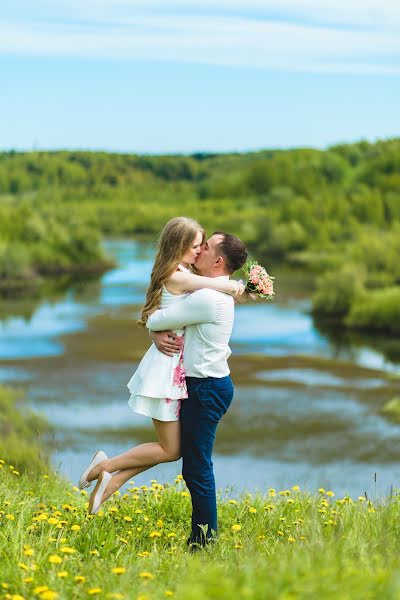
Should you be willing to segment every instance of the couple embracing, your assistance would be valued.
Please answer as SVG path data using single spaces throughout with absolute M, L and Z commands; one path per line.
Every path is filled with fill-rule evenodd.
M 153 342 L 128 384 L 130 394 L 129 405 L 133 411 L 152 418 L 159 441 L 139 445 L 115 457 L 109 457 L 102 451 L 98 451 L 80 478 L 79 485 L 80 489 L 90 486 L 92 481 L 98 480 L 89 500 L 89 513 L 94 514 L 109 497 L 131 478 L 157 464 L 183 459 L 183 477 L 191 494 L 192 506 L 192 525 L 188 543 L 192 549 L 203 546 L 213 538 L 217 530 L 216 493 L 212 459 L 212 452 L 218 423 L 229 407 L 233 397 L 233 388 L 227 361 L 230 354 L 229 344 L 234 318 L 234 299 L 246 293 L 243 283 L 229 279 L 232 273 L 243 266 L 247 258 L 246 248 L 240 238 L 218 231 L 206 240 L 204 229 L 194 220 L 184 217 L 177 217 L 168 222 L 161 233 L 145 303 L 138 324 L 147 327 Z

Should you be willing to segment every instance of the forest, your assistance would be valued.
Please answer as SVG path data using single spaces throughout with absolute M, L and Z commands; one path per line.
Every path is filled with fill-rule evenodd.
M 209 232 L 222 229 L 240 236 L 247 244 L 253 257 L 277 272 L 282 264 L 313 274 L 313 313 L 318 319 L 354 329 L 385 332 L 394 336 L 400 332 L 400 138 L 337 145 L 324 150 L 306 148 L 223 154 L 204 153 L 158 156 L 81 151 L 21 152 L 12 151 L 0 153 L 0 293 L 4 296 L 38 293 L 43 282 L 61 274 L 77 275 L 102 273 L 110 267 L 110 260 L 102 253 L 101 238 L 111 236 L 148 236 L 153 240 L 169 218 L 182 214 L 198 219 Z

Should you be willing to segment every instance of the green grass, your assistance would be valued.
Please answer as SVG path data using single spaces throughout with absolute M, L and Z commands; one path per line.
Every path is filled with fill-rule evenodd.
M 87 515 L 88 494 L 48 473 L 39 474 L 35 477 L 19 474 L 11 465 L 3 464 L 0 477 L 0 589 L 6 599 L 95 598 L 153 599 L 172 597 L 179 599 L 226 598 L 285 599 L 325 597 L 334 599 L 396 598 L 400 597 L 399 520 L 399 496 L 377 503 L 366 499 L 336 498 L 332 492 L 321 490 L 311 495 L 297 489 L 268 491 L 263 495 L 246 495 L 237 500 L 219 498 L 219 537 L 215 545 L 193 555 L 188 553 L 186 545 L 190 514 L 190 497 L 180 477 L 171 485 L 154 482 L 137 489 L 133 482 L 126 493 L 112 496 L 98 515 Z

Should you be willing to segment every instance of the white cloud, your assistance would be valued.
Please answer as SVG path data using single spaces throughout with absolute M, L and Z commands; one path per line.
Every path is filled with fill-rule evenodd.
M 99 58 L 126 60 L 164 60 L 271 69 L 335 73 L 363 73 L 389 75 L 399 75 L 400 66 L 400 38 L 394 24 L 400 22 L 400 6 L 391 1 L 361 0 L 327 0 L 322 4 L 313 0 L 302 0 L 301 4 L 292 0 L 280 0 L 278 16 L 271 0 L 212 0 L 192 1 L 174 0 L 167 5 L 166 0 L 137 0 L 133 3 L 126 0 L 92 0 L 51 3 L 42 0 L 36 4 L 36 19 L 21 11 L 18 17 L 13 15 L 10 3 L 8 21 L 0 23 L 0 53 L 5 54 Z

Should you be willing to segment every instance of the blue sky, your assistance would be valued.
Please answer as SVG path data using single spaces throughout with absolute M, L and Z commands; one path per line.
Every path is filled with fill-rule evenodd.
M 38 0 L 2 1 L 0 11 L 0 149 L 29 149 L 82 148 L 129 152 L 180 152 L 246 150 L 272 147 L 321 146 L 364 139 L 372 140 L 400 135 L 400 4 L 391 0 L 279 0 L 145 0 Z

